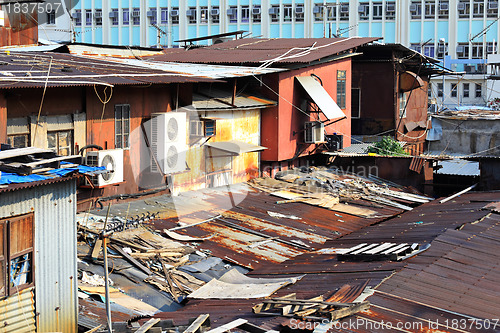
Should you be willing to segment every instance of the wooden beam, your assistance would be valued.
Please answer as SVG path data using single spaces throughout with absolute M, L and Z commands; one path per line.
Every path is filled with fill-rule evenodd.
M 144 333 L 146 332 L 152 327 L 160 321 L 160 319 L 158 318 L 152 318 L 149 320 L 136 331 L 135 333 Z
M 125 259 L 134 265 L 149 276 L 152 275 L 154 275 L 148 268 L 143 265 L 138 261 L 130 256 L 128 253 L 124 252 L 122 248 L 121 247 L 114 244 L 111 244 L 110 247 L 121 254 Z
M 369 309 L 370 305 L 369 301 L 365 301 L 355 305 L 330 312 L 330 319 L 332 322 L 339 319 L 352 315 L 358 312 L 364 311 Z
M 214 329 L 208 331 L 205 333 L 223 333 L 233 329 L 239 326 L 248 322 L 246 319 L 240 319 L 242 318 L 238 319 Z
M 198 316 L 198 318 L 183 332 L 186 333 L 196 333 L 202 325 L 206 322 L 209 317 L 209 314 L 202 314 Z

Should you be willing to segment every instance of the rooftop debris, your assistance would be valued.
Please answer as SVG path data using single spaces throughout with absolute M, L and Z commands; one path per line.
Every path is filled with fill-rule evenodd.
M 417 243 L 410 244 L 406 243 L 399 244 L 397 243 L 390 243 L 372 243 L 371 244 L 363 243 L 342 251 L 336 250 L 338 260 L 347 261 L 351 260 L 356 261 L 388 260 L 399 261 L 404 260 L 416 255 L 421 252 L 425 251 L 431 244 L 426 244 L 422 247 Z

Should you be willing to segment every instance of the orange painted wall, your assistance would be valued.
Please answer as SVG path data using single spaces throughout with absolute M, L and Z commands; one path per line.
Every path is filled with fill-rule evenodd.
M 346 109 L 342 109 L 347 118 L 325 128 L 328 134 L 339 134 L 344 135 L 344 147 L 350 146 L 351 124 L 350 120 L 351 112 L 351 58 L 280 73 L 278 75 L 278 88 L 279 96 L 278 106 L 262 111 L 262 145 L 268 148 L 262 155 L 262 161 L 281 161 L 291 159 L 296 155 L 297 148 L 303 151 L 299 156 L 304 156 L 309 154 L 316 148 L 316 144 L 303 144 L 304 131 L 304 121 L 317 120 L 317 113 L 306 115 L 299 111 L 294 106 L 300 107 L 300 99 L 305 93 L 302 88 L 295 80 L 295 76 L 307 76 L 314 74 L 321 78 L 323 86 L 333 99 L 337 100 L 337 70 L 343 70 L 347 71 L 346 82 Z M 326 120 L 324 115 L 320 113 L 320 120 Z
M 30 11 L 30 16 L 20 13 L 15 13 L 14 5 L 8 6 L 3 4 L 0 8 L 5 11 L 5 26 L 0 28 L 0 46 L 21 45 L 33 45 L 38 43 L 38 28 L 37 19 L 38 17 L 36 11 L 32 13 Z

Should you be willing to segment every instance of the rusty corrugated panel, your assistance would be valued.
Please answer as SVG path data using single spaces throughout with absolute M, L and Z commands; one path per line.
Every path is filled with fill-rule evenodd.
M 1 332 L 9 333 L 30 332 L 35 332 L 35 312 L 33 288 L 29 288 L 0 301 L 0 312 Z
M 290 38 L 268 39 L 260 39 L 254 38 L 240 39 L 210 46 L 186 51 L 184 50 L 166 50 L 164 55 L 152 57 L 154 60 L 163 61 L 185 62 L 198 63 L 216 63 L 253 64 L 276 59 L 278 64 L 308 63 L 317 60 L 334 55 L 350 51 L 355 48 L 372 42 L 379 39 L 371 37 L 352 37 L 348 38 Z M 277 58 L 286 54 L 287 58 Z

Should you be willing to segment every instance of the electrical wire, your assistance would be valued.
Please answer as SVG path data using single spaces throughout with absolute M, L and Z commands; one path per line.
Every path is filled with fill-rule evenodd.
M 94 85 L 94 90 L 96 94 L 96 95 L 102 104 L 103 104 L 102 111 L 100 119 L 100 127 L 99 129 L 97 142 L 99 143 L 100 141 L 100 135 L 102 131 L 102 124 L 105 110 L 106 104 L 108 104 L 110 101 L 112 97 L 113 93 L 113 88 L 111 87 L 110 95 L 111 96 L 107 97 L 107 92 L 106 92 L 108 87 L 105 87 L 103 92 L 104 96 L 104 98 L 101 98 L 97 91 L 96 85 Z
M 52 64 L 52 60 L 51 58 L 48 69 L 43 92 L 42 97 L 39 108 L 36 124 L 34 136 L 33 141 L 34 146 L 36 144 L 36 140 L 39 124 L 39 122 L 43 105 L 49 78 Z

